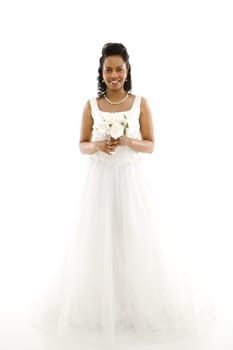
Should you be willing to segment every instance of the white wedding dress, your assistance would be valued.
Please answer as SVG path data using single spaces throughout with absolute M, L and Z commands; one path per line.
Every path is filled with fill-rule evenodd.
M 43 298 L 34 302 L 31 323 L 35 327 L 43 330 L 67 333 L 71 330 L 77 334 L 87 334 L 88 339 L 94 334 L 98 336 L 102 343 L 107 345 L 116 344 L 121 335 L 130 334 L 135 340 L 156 342 L 157 340 L 199 335 L 208 325 L 209 315 L 212 311 L 207 298 L 202 302 L 200 286 L 194 288 L 187 275 L 166 263 L 154 220 L 153 205 L 153 197 L 144 168 L 143 155 L 126 146 L 118 146 L 114 154 L 108 155 L 102 152 L 97 152 L 89 156 L 86 180 L 81 196 L 76 234 L 70 238 L 68 248 L 61 261 L 59 269 Z M 99 111 L 96 98 L 91 99 L 92 116 L 94 120 L 92 140 L 106 139 L 106 135 L 97 128 L 101 117 L 110 118 L 119 117 L 123 112 L 127 117 L 129 127 L 127 133 L 129 137 L 140 139 L 140 131 L 139 118 L 141 97 L 136 95 L 132 108 L 128 111 L 112 113 Z

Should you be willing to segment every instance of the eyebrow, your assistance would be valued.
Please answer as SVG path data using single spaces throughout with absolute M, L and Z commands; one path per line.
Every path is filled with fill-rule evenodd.
M 103 65 L 107 68 L 113 68 L 111 66 Z M 118 66 L 115 68 L 122 68 L 124 66 L 122 65 Z

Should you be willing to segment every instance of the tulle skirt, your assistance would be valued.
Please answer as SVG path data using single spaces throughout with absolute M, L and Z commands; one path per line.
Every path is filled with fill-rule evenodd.
M 70 239 L 66 250 L 58 269 L 43 298 L 34 301 L 32 306 L 31 325 L 39 329 L 67 334 L 71 331 L 76 334 L 91 336 L 97 335 L 103 344 L 114 345 L 122 335 L 129 334 L 142 341 L 156 341 L 176 337 L 197 336 L 209 327 L 210 322 L 213 318 L 213 312 L 209 297 L 199 284 L 192 283 L 191 275 L 176 266 L 175 256 L 168 259 L 164 255 L 164 251 L 156 226 L 153 202 L 154 198 L 145 171 L 143 159 L 138 153 L 125 146 L 117 148 L 115 154 L 109 155 L 99 152 L 89 157 L 87 173 L 81 196 L 77 229 Z

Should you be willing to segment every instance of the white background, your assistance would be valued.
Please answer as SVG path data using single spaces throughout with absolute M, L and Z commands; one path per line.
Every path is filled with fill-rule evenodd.
M 67 239 L 76 227 L 78 199 L 85 170 L 85 157 L 79 154 L 79 132 L 82 110 L 86 100 L 97 94 L 97 70 L 102 47 L 107 42 L 121 42 L 128 48 L 132 69 L 133 93 L 145 96 L 150 104 L 153 114 L 155 134 L 155 150 L 153 155 L 146 156 L 158 196 L 156 200 L 162 229 L 179 231 L 183 236 L 194 237 L 201 254 L 196 254 L 194 245 L 193 255 L 207 266 L 214 287 L 215 301 L 224 319 L 230 319 L 232 308 L 231 296 L 233 291 L 232 272 L 233 261 L 232 250 L 233 169 L 232 162 L 233 140 L 232 134 L 233 58 L 233 12 L 231 8 L 232 2 L 224 0 L 218 1 L 145 1 L 138 3 L 131 1 L 33 1 L 0 1 L 0 208 L 1 212 L 0 229 L 0 304 L 2 329 L 16 320 L 16 312 L 23 312 L 33 294 L 44 289 Z M 12 339 L 5 337 L 4 350 L 8 340 L 11 345 Z

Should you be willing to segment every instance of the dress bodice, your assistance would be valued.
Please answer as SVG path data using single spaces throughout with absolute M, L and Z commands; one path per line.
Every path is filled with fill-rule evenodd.
M 133 104 L 130 110 L 119 112 L 109 112 L 101 111 L 98 106 L 96 98 L 92 98 L 90 101 L 93 120 L 94 122 L 92 132 L 92 140 L 94 141 L 99 140 L 103 140 L 108 138 L 107 129 L 100 127 L 103 122 L 107 122 L 119 121 L 123 118 L 126 118 L 128 124 L 127 133 L 128 137 L 136 138 L 140 138 L 140 126 L 139 122 L 140 112 L 140 108 L 141 96 L 136 95 L 134 99 Z
M 126 132 L 126 136 L 137 139 L 141 139 L 140 126 L 139 120 L 140 114 L 140 110 L 141 96 L 136 95 L 133 102 L 131 109 L 126 111 L 118 112 L 109 112 L 101 111 L 98 106 L 96 97 L 90 99 L 92 118 L 93 118 L 92 137 L 92 141 L 103 140 L 107 140 L 109 136 L 109 131 L 108 126 L 114 123 L 114 122 L 127 125 Z M 97 152 L 91 155 L 91 159 L 95 159 L 102 160 L 107 159 L 112 161 L 116 160 L 124 161 L 122 160 L 136 159 L 140 158 L 139 153 L 133 150 L 127 146 L 119 146 L 113 154 L 109 158 L 109 155 L 103 152 Z

